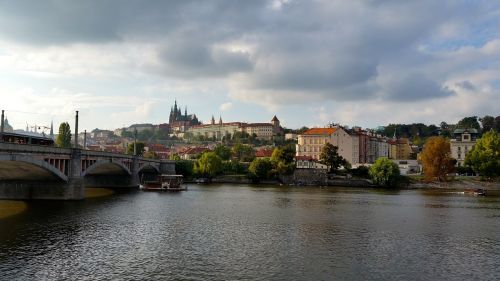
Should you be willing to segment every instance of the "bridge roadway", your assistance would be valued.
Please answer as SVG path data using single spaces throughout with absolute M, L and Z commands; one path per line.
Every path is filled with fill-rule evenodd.
M 84 186 L 100 187 L 129 187 L 138 186 L 140 177 L 163 173 L 175 174 L 175 161 L 151 159 L 129 155 L 76 149 L 67 149 L 52 147 L 6 143 L 0 143 L 0 199 L 43 199 L 76 200 L 84 199 Z

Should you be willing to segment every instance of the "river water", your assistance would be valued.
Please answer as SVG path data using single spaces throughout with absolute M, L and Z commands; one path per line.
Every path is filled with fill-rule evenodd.
M 77 202 L 28 202 L 23 212 L 0 220 L 0 280 L 500 280 L 500 197 L 474 197 L 450 192 L 413 190 L 397 191 L 343 188 L 286 188 L 239 185 L 192 185 L 186 193 L 158 193 L 134 191 L 119 192 L 109 196 Z

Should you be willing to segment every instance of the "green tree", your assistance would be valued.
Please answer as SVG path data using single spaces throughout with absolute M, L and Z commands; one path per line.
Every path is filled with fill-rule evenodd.
M 214 151 L 221 159 L 226 161 L 230 159 L 231 157 L 231 149 L 226 146 L 219 144 L 215 147 Z
M 177 174 L 183 175 L 185 178 L 189 178 L 193 176 L 194 172 L 194 161 L 188 160 L 184 160 L 178 159 L 177 161 L 176 159 L 176 164 L 175 169 Z
M 466 156 L 465 165 L 471 166 L 474 170 L 474 171 L 482 176 L 490 178 L 500 176 L 500 133 L 492 131 L 489 131 L 482 136 L 476 143 L 472 151 L 469 152 Z
M 141 142 L 137 142 L 136 145 L 136 150 L 137 156 L 141 156 L 144 154 L 145 148 L 145 143 Z M 132 142 L 133 143 L 129 143 L 127 149 L 127 154 L 133 155 L 134 153 L 134 143 Z
M 263 179 L 268 179 L 271 174 L 272 169 L 272 165 L 270 159 L 266 158 L 255 158 L 251 163 L 248 169 L 250 177 L 251 178 L 255 181 L 259 181 Z
M 172 153 L 174 154 L 169 155 L 169 160 L 174 160 L 176 161 L 181 160 L 180 156 L 176 153 Z
M 495 130 L 498 132 L 500 132 L 500 116 L 496 116 L 498 117 L 495 117 L 495 120 L 493 128 Z
M 329 143 L 326 143 L 323 147 L 320 156 L 320 163 L 321 163 L 327 166 L 329 170 L 329 172 L 334 172 L 338 170 L 341 166 L 345 166 L 344 167 L 348 165 L 348 163 L 343 157 L 338 154 L 338 147 L 333 145 Z
M 385 157 L 382 157 L 377 159 L 373 165 L 369 169 L 369 174 L 372 179 L 374 183 L 380 186 L 393 187 L 397 186 L 398 181 L 400 174 L 399 168 L 397 164 Z
M 251 162 L 255 157 L 255 152 L 253 148 L 249 145 L 239 143 L 235 145 L 234 145 L 232 149 L 232 154 L 238 161 L 247 162 Z
M 280 175 L 292 174 L 294 170 L 295 166 L 294 160 L 295 152 L 295 146 L 292 144 L 283 147 L 274 149 L 271 158 L 271 162 L 273 166 L 276 173 Z
M 487 115 L 482 118 L 478 119 L 481 121 L 482 128 L 482 131 L 485 133 L 489 131 L 494 128 L 495 122 L 495 118 L 492 116 Z
M 56 144 L 58 147 L 67 148 L 71 148 L 71 131 L 69 123 L 65 122 L 64 122 L 60 124 L 59 129 L 59 133 L 56 140 Z
M 460 128 L 465 129 L 470 128 L 474 128 L 478 130 L 478 132 L 481 128 L 480 125 L 478 121 L 478 117 L 476 116 L 472 116 L 470 117 L 466 117 L 459 121 L 457 125 Z
M 424 175 L 427 180 L 432 180 L 436 179 L 440 181 L 444 181 L 447 180 L 447 175 L 454 171 L 454 165 L 456 160 L 452 159 L 451 156 L 450 141 L 443 137 L 430 137 L 426 142 L 423 150 L 420 157 L 422 162 Z
M 194 164 L 194 172 L 200 176 L 205 177 L 211 179 L 221 173 L 223 167 L 221 158 L 213 152 L 204 152 L 201 156 Z

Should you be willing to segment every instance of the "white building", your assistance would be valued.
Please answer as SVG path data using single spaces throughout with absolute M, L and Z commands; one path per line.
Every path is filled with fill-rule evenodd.
M 453 137 L 450 141 L 451 155 L 453 158 L 457 160 L 457 166 L 463 166 L 465 159 L 466 155 L 472 150 L 475 144 L 478 135 L 478 131 L 473 128 L 471 129 L 456 129 L 453 133 Z

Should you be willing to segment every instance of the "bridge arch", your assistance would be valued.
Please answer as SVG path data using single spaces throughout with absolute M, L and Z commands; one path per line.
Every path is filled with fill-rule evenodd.
M 55 167 L 42 160 L 25 155 L 8 154 L 10 155 L 0 155 L 0 179 L 11 180 L 38 180 L 42 179 L 47 180 L 57 180 L 68 181 L 68 176 Z
M 118 174 L 122 173 L 126 174 L 130 176 L 131 172 L 128 167 L 125 166 L 121 161 L 115 160 L 99 160 L 93 164 L 86 169 L 82 174 L 82 177 L 85 177 L 87 175 L 95 175 Z
M 155 165 L 150 163 L 146 163 L 141 167 L 140 168 L 138 172 L 139 173 L 143 172 L 150 171 L 154 170 L 155 172 L 160 173 L 160 169 L 159 165 Z

